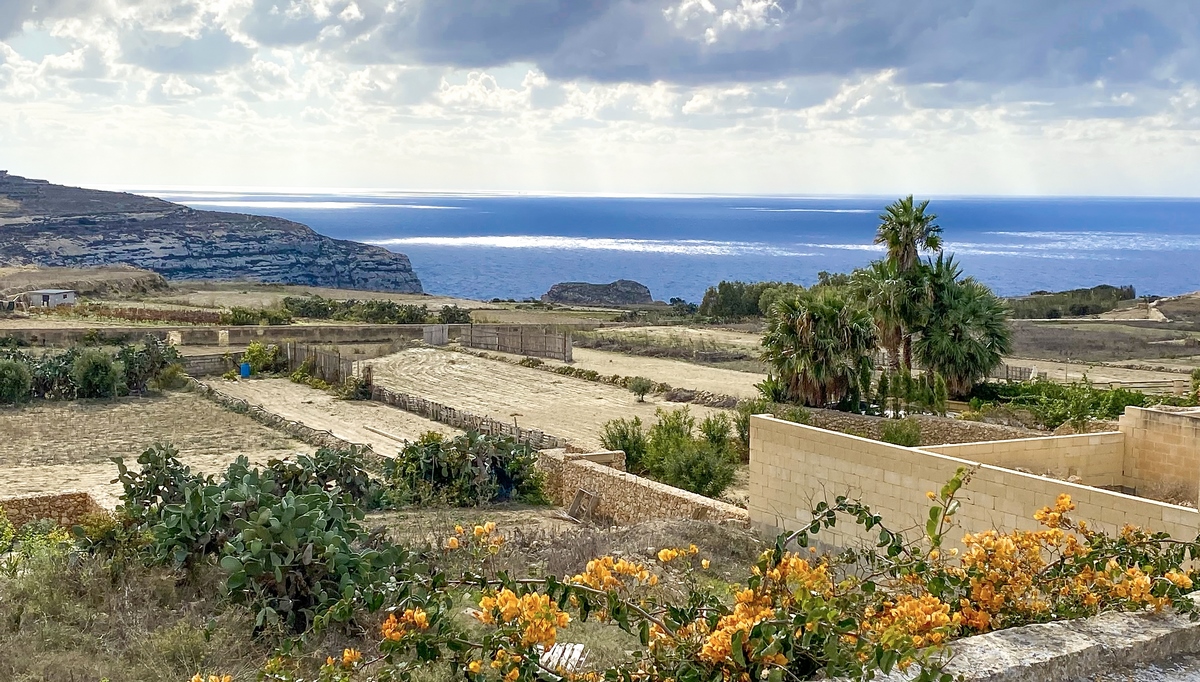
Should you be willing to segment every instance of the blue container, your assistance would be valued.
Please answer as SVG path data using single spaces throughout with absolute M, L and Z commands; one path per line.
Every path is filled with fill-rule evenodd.
M 243 378 L 249 378 L 251 375 L 251 367 L 249 363 L 243 362 L 240 366 L 240 376 Z

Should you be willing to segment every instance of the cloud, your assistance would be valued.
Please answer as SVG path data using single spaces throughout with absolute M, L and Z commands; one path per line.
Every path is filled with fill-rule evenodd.
M 155 72 L 179 74 L 202 74 L 219 72 L 249 61 L 253 53 L 249 47 L 233 40 L 229 34 L 219 29 L 205 28 L 194 36 L 183 33 L 152 30 L 126 31 L 121 38 L 121 50 L 125 61 Z

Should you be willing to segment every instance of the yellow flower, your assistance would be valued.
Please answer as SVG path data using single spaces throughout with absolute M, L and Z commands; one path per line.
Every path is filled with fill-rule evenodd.
M 344 649 L 342 656 L 342 663 L 348 666 L 361 661 L 362 655 L 360 651 L 350 648 L 352 649 Z
M 467 667 L 468 671 L 474 674 L 479 674 L 482 669 L 482 661 L 478 660 L 472 660 Z
M 702 568 L 705 569 L 709 569 L 710 565 L 710 561 L 707 559 L 703 559 L 701 563 Z
M 454 530 L 455 534 L 458 535 L 462 535 L 465 531 L 462 525 L 455 525 Z
M 473 531 L 473 533 L 476 538 L 483 536 L 486 532 L 484 527 L 480 525 L 475 525 Z
M 926 493 L 926 497 L 930 500 L 935 500 L 936 498 L 936 494 L 932 491 L 927 491 Z
M 514 668 L 504 675 L 505 682 L 515 682 L 519 678 L 520 674 L 519 668 Z
M 458 549 L 460 545 L 459 541 L 457 537 L 450 537 L 446 543 L 447 548 L 453 550 Z
M 673 549 L 665 548 L 658 551 L 657 558 L 664 563 L 668 563 L 679 556 L 679 552 Z
M 331 656 L 326 658 L 326 665 L 329 666 L 333 666 L 335 665 L 335 661 Z M 195 677 L 192 682 L 196 682 Z
M 690 544 L 688 550 L 689 555 L 694 555 L 698 553 L 698 547 L 694 544 Z

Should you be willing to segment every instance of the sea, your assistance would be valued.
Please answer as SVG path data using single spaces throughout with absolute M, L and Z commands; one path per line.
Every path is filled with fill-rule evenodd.
M 327 236 L 375 244 L 408 255 L 427 292 L 475 299 L 540 297 L 554 282 L 632 279 L 647 285 L 656 299 L 699 302 L 706 288 L 722 280 L 815 282 L 819 272 L 847 272 L 881 256 L 882 248 L 872 242 L 881 211 L 895 197 L 723 196 L 608 197 L 470 193 L 214 191 L 216 190 L 138 190 L 196 208 L 276 216 L 300 222 Z M 1200 199 L 1140 198 L 1034 198 L 935 197 L 928 206 L 943 229 L 946 252 L 952 253 L 965 272 L 1007 296 L 1106 284 L 1134 286 L 1139 295 L 1169 296 L 1200 290 Z

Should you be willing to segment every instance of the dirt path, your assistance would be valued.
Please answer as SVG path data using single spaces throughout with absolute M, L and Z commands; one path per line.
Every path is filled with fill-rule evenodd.
M 638 417 L 645 423 L 654 424 L 656 407 L 675 409 L 679 404 L 662 402 L 650 395 L 642 404 L 627 390 L 612 386 L 450 351 L 427 348 L 414 348 L 372 361 L 375 382 L 390 389 L 418 395 L 450 406 L 501 420 L 515 420 L 523 427 L 540 429 L 550 434 L 567 438 L 579 447 L 600 447 L 600 435 L 603 424 L 612 419 Z M 693 405 L 690 412 L 699 419 L 718 410 Z
M 572 366 L 596 371 L 603 375 L 643 376 L 672 386 L 746 398 L 756 397 L 758 393 L 755 384 L 765 379 L 766 375 L 714 367 L 678 360 L 628 355 L 621 353 L 581 348 L 576 348 L 572 350 L 574 361 Z M 546 360 L 546 365 L 559 366 L 567 364 L 554 360 Z M 506 354 L 497 354 L 519 361 L 522 356 Z
M 75 489 L 90 492 L 100 503 L 113 507 L 121 488 L 109 482 L 116 476 L 116 467 L 109 459 L 120 456 L 132 465 L 140 453 L 155 442 L 171 442 L 178 450 L 183 462 L 205 473 L 217 473 L 242 454 L 255 463 L 311 451 L 310 447 L 191 393 L 173 393 L 153 398 L 128 398 L 110 401 L 41 402 L 17 408 L 0 410 L 0 496 Z
M 379 454 L 390 456 L 395 454 L 401 446 L 400 442 L 364 428 L 370 426 L 403 439 L 415 440 L 428 431 L 435 431 L 451 436 L 462 433 L 455 429 L 401 410 L 375 402 L 337 400 L 329 393 L 283 379 L 253 379 L 233 382 L 216 381 L 211 384 L 215 389 L 261 406 L 269 411 L 291 420 L 301 422 L 314 429 L 331 431 L 335 436 L 351 442 L 369 445 Z

